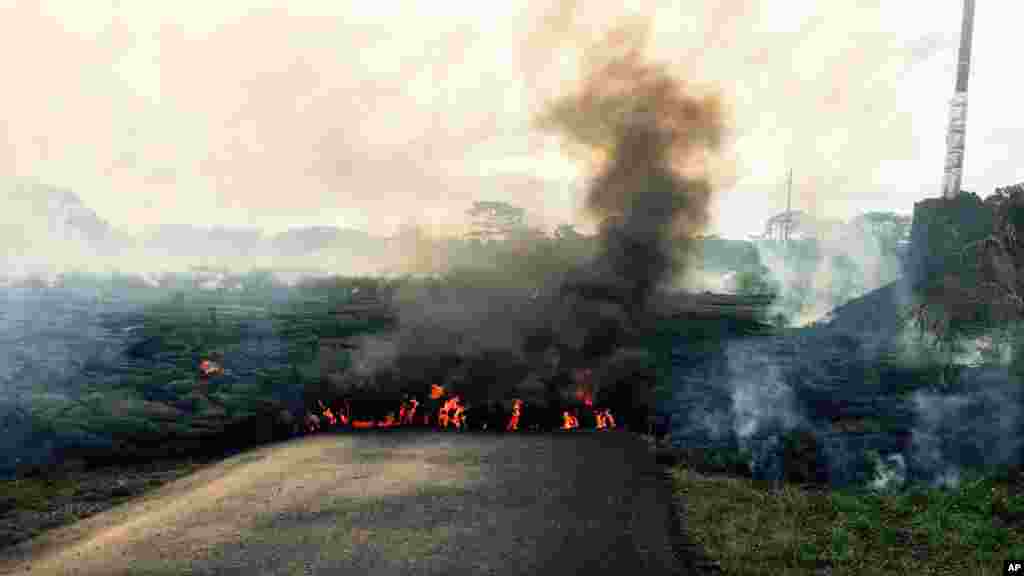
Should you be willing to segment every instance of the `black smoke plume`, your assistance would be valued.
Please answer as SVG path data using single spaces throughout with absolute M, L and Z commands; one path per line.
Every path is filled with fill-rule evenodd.
M 598 253 L 592 260 L 574 263 L 555 273 L 533 276 L 511 268 L 468 286 L 449 281 L 430 289 L 399 291 L 393 300 L 401 326 L 386 344 L 367 342 L 354 374 L 368 376 L 409 366 L 404 375 L 387 380 L 422 390 L 432 379 L 455 383 L 465 397 L 504 402 L 533 390 L 538 402 L 555 403 L 577 384 L 569 375 L 574 370 L 594 367 L 604 382 L 587 382 L 593 388 L 611 390 L 626 369 L 611 368 L 641 356 L 630 349 L 653 312 L 654 294 L 682 270 L 693 241 L 706 224 L 712 192 L 709 161 L 721 145 L 724 128 L 722 109 L 716 97 L 695 95 L 687 84 L 674 78 L 663 68 L 644 62 L 634 35 L 615 33 L 590 53 L 595 56 L 579 90 L 553 103 L 539 120 L 540 128 L 561 132 L 572 149 L 585 155 L 593 169 L 587 190 L 586 209 L 598 222 Z M 479 358 L 487 356 L 490 373 L 482 374 Z

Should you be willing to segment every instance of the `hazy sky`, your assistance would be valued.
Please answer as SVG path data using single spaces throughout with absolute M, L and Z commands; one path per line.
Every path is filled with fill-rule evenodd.
M 0 0 L 0 136 L 0 172 L 70 188 L 112 224 L 133 233 L 158 222 L 261 226 L 271 231 L 311 224 L 353 226 L 387 234 L 404 221 L 440 225 L 458 221 L 472 200 L 498 198 L 520 203 L 551 225 L 576 219 L 579 200 L 572 195 L 575 166 L 561 155 L 557 140 L 530 132 L 530 120 L 544 102 L 576 85 L 581 51 L 626 13 L 573 2 L 228 1 L 124 2 Z M 721 2 L 654 2 L 633 11 L 654 18 L 649 56 L 668 62 L 679 78 L 721 92 L 731 108 L 736 169 L 715 202 L 714 230 L 737 238 L 759 231 L 764 218 L 785 207 L 782 179 L 788 166 L 795 169 L 794 206 L 831 217 L 847 217 L 864 210 L 910 211 L 915 200 L 940 194 L 945 126 L 952 89 L 961 0 L 857 0 L 811 1 L 725 0 Z M 978 0 L 964 187 L 987 195 L 995 186 L 1024 181 L 1024 116 L 1018 103 L 1024 80 L 1011 45 L 1024 14 L 1024 3 Z

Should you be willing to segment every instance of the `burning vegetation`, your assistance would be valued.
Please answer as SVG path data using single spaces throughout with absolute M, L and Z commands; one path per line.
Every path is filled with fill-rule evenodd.
M 436 398 L 443 401 L 432 421 L 430 413 L 424 413 L 420 419 L 415 418 L 420 402 L 412 397 L 401 402 L 397 418 L 394 412 L 390 412 L 380 419 L 351 419 L 349 413 L 351 403 L 347 400 L 335 409 L 318 400 L 316 410 L 307 414 L 305 432 L 309 434 L 332 429 L 351 429 L 355 430 L 399 427 L 412 428 L 428 428 L 462 430 L 489 430 L 487 419 L 471 423 L 466 414 L 467 407 L 458 396 Z M 594 423 L 592 428 L 596 430 L 611 430 L 616 428 L 615 420 L 609 408 L 591 409 Z M 524 409 L 524 403 L 520 398 L 513 401 L 511 413 L 508 417 L 504 430 L 508 432 L 520 431 L 520 422 Z M 562 412 L 560 430 L 571 430 L 582 428 L 576 411 L 571 412 L 567 410 Z M 587 404 L 587 409 L 591 408 L 592 404 Z
M 506 431 L 517 431 L 519 427 L 519 422 L 522 412 L 522 400 L 516 399 L 514 402 L 511 416 L 506 427 Z
M 590 66 L 578 90 L 551 103 L 538 125 L 566 136 L 566 142 L 594 162 L 586 199 L 587 212 L 599 222 L 596 253 L 583 260 L 563 262 L 555 269 L 536 266 L 528 249 L 473 282 L 456 281 L 455 275 L 416 287 L 359 295 L 357 316 L 378 307 L 395 320 L 388 330 L 351 339 L 351 365 L 341 377 L 316 390 L 312 405 L 323 415 L 318 400 L 329 407 L 345 398 L 375 417 L 357 420 L 348 412 L 351 427 L 433 426 L 458 430 L 613 429 L 618 425 L 647 430 L 656 371 L 642 349 L 665 299 L 657 297 L 682 270 L 689 250 L 707 222 L 714 166 L 726 125 L 718 98 L 703 95 L 659 66 L 642 61 L 643 35 L 618 32 L 594 48 Z

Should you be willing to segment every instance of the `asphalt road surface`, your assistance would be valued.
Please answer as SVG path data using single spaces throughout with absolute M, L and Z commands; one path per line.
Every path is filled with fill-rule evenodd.
M 673 554 L 674 531 L 667 482 L 641 439 L 622 431 L 494 435 L 390 430 L 358 434 L 325 434 L 260 448 L 225 460 L 128 503 L 0 553 L 0 573 L 113 576 L 117 575 L 306 574 L 447 575 L 504 574 L 676 574 L 684 572 Z

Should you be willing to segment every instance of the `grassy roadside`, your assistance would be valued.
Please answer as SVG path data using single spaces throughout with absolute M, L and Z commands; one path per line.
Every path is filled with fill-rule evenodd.
M 686 532 L 727 575 L 950 574 L 1001 574 L 1006 558 L 1024 558 L 1024 483 L 1018 473 L 964 479 L 957 489 L 922 488 L 886 493 L 850 490 L 833 491 L 790 485 L 768 488 L 748 479 L 696 471 L 682 463 L 670 469 Z

